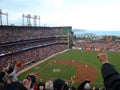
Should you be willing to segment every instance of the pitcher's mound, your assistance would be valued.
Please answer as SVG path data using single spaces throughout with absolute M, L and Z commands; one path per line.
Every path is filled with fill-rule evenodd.
M 61 69 L 53 69 L 53 72 L 61 72 Z

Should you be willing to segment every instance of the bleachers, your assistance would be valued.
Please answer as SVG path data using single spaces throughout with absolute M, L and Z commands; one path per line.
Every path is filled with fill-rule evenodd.
M 64 32 L 66 28 L 68 28 L 68 30 L 71 30 L 71 27 L 26 27 L 14 26 L 0 26 L 0 44 L 2 44 L 12 42 L 26 40 L 36 39 L 48 37 L 52 37 L 57 36 L 64 35 L 65 32 Z
M 36 62 L 40 60 L 42 60 L 54 54 L 64 50 L 68 48 L 67 44 L 68 42 L 67 38 L 68 38 L 67 34 L 63 32 L 67 28 L 71 33 L 71 27 L 29 27 L 11 26 L 1 26 L 0 29 L 0 69 L 1 69 L 9 63 L 14 64 L 18 61 L 24 61 L 24 63 L 29 65 L 29 63 L 27 62 L 33 63 L 32 61 Z
M 111 51 L 120 51 L 120 41 L 117 42 L 115 41 L 108 42 L 104 41 L 84 41 L 80 42 L 77 42 L 74 44 L 74 48 L 75 47 L 86 50 L 88 47 L 90 51 L 91 50 L 96 50 L 100 49 L 104 47 L 108 50 Z

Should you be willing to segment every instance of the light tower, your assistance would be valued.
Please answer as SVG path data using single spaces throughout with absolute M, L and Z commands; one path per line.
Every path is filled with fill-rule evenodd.
M 31 15 L 29 14 L 25 17 L 27 17 L 27 22 L 28 26 L 31 26 Z
M 22 18 L 23 22 L 22 20 L 23 24 L 24 27 L 24 18 L 27 18 L 27 25 L 30 26 L 31 26 L 31 18 L 32 18 L 30 14 L 25 15 L 23 14 L 22 16 L 23 20 Z
M 3 25 L 2 19 L 2 15 L 5 15 L 6 16 L 7 24 L 8 26 L 8 15 L 7 11 L 0 9 L 0 25 Z
M 35 26 L 37 26 L 37 18 L 39 21 L 39 27 L 40 25 L 40 16 L 36 15 L 33 16 L 29 14 L 24 15 L 26 14 L 22 14 L 22 20 L 23 26 L 25 26 L 24 19 L 27 18 L 27 24 L 28 26 L 32 26 L 31 21 L 31 17 L 33 20 L 34 27 Z
M 33 18 L 34 26 L 37 26 L 37 15 L 34 15 Z
M 40 27 L 40 16 L 38 16 L 39 24 Z
M 22 14 L 22 21 L 24 27 L 24 14 Z
M 37 18 L 39 21 L 39 27 L 40 25 L 40 16 L 34 15 L 33 18 L 34 26 L 37 26 Z

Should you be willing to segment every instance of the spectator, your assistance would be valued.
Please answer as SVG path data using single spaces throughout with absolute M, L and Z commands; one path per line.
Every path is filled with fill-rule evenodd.
M 45 90 L 45 83 L 40 81 L 38 84 L 39 88 L 39 90 Z
M 8 64 L 6 68 L 5 66 L 2 71 L 0 73 L 0 82 L 3 83 L 7 83 L 7 73 L 9 69 L 10 64 Z
M 19 83 L 16 75 L 16 71 L 17 65 L 15 65 L 15 68 L 11 67 L 10 67 L 9 63 L 8 65 L 5 69 L 4 67 L 2 73 L 1 71 L 0 84 L 0 90 L 27 90 L 26 86 L 25 88 L 20 82 Z
M 66 80 L 64 87 L 64 90 L 69 90 L 68 83 Z
M 46 90 L 53 90 L 53 82 L 51 80 L 47 80 L 45 84 L 45 86 Z
M 54 90 L 64 90 L 65 81 L 61 79 L 57 78 L 59 79 L 55 79 L 54 83 L 53 81 L 53 86 Z
M 4 78 L 7 71 L 7 70 L 8 69 L 4 68 L 3 69 L 0 73 L 0 83 L 3 83 L 4 82 Z
M 14 67 L 12 67 L 10 66 L 6 74 L 6 77 L 7 83 L 11 84 L 10 83 L 18 81 L 17 75 L 17 71 L 18 67 L 16 63 Z
M 12 82 L 11 84 L 7 84 L 6 86 L 6 90 L 29 90 L 27 88 L 23 86 L 20 82 L 16 81 L 17 82 Z
M 29 79 L 24 79 L 23 81 L 23 85 L 29 90 L 30 90 L 31 80 L 31 78 L 27 78 Z
M 4 84 L 2 83 L 0 83 L 0 90 L 7 90 Z
M 72 85 L 71 90 L 75 90 L 77 89 L 73 86 Z
M 30 80 L 30 90 L 33 90 L 33 87 L 36 82 L 36 78 L 34 74 L 30 74 L 25 78 L 28 79 L 28 83 Z
M 110 64 L 108 58 L 107 54 L 105 49 L 101 50 L 97 57 L 99 58 L 102 64 L 102 70 L 101 71 L 103 76 L 104 82 L 104 83 L 106 90 L 120 90 L 120 75 L 113 65 Z
M 90 88 L 90 81 L 88 80 L 83 81 L 80 85 L 79 84 L 78 90 L 90 90 L 91 86 Z

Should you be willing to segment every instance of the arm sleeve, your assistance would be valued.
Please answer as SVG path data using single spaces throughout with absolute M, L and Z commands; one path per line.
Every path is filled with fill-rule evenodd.
M 116 90 L 115 88 L 119 88 L 117 87 L 120 86 L 120 76 L 118 72 L 113 65 L 112 65 L 108 63 L 104 64 L 103 63 L 102 69 L 102 73 L 104 81 L 104 84 L 106 88 L 106 90 L 113 90 L 111 89 Z

